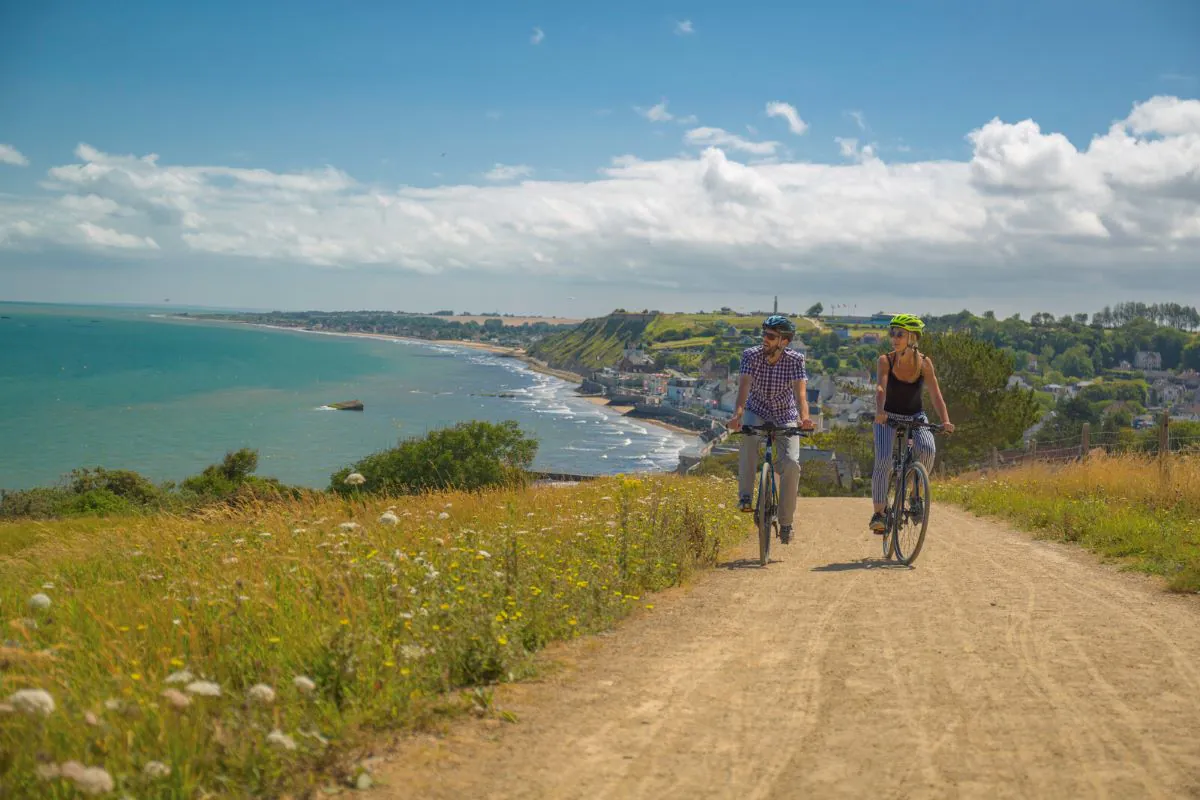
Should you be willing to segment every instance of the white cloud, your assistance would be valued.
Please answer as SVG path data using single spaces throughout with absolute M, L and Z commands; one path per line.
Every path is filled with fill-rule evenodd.
M 496 163 L 492 169 L 485 174 L 486 178 L 491 181 L 509 181 L 517 178 L 530 176 L 533 172 L 532 168 L 526 165 L 507 165 Z
M 849 159 L 862 162 L 870 161 L 875 158 L 875 149 L 874 145 L 868 144 L 860 148 L 858 138 L 835 137 L 835 142 L 839 145 L 839 149 L 842 156 Z
M 530 40 L 531 44 L 538 45 L 544 40 L 545 36 L 544 31 L 539 27 L 534 27 Z
M 6 144 L 0 143 L 0 163 L 18 166 L 27 166 L 29 163 L 28 159 L 15 148 Z
M 741 275 L 770 273 L 804 290 L 863 293 L 907 269 L 921 275 L 923 290 L 975 297 L 1018 296 L 1023 308 L 1034 298 L 1094 291 L 1096 295 L 1131 296 L 1129 292 L 1177 292 L 1194 283 L 1200 252 L 1200 101 L 1157 96 L 1145 102 L 1082 147 L 1030 120 L 986 122 L 967 134 L 971 158 L 889 163 L 857 140 L 842 140 L 847 164 L 738 162 L 778 154 L 780 143 L 749 141 L 719 128 L 692 128 L 684 139 L 699 152 L 658 160 L 617 157 L 593 180 L 512 181 L 529 173 L 526 166 L 498 165 L 491 171 L 507 183 L 388 189 L 362 183 L 332 167 L 293 172 L 173 164 L 154 156 L 113 155 L 81 144 L 76 161 L 51 168 L 43 192 L 26 196 L 0 195 L 0 263 L 27 262 L 31 251 L 70 249 L 84 265 L 89 252 L 121 252 L 167 268 L 192 263 L 254 263 L 281 269 L 315 265 L 349 269 L 364 266 L 477 280 L 486 274 L 514 281 L 547 274 L 572 282 L 636 283 L 645 287 L 678 285 L 691 291 L 722 291 Z
M 693 23 L 689 20 L 676 21 L 675 30 L 676 35 L 689 35 L 695 33 Z
M 665 100 L 647 109 L 635 105 L 634 110 L 640 115 L 653 122 L 666 122 L 675 119 L 674 115 L 667 110 L 667 103 Z
M 801 135 L 805 133 L 808 127 L 807 123 L 801 119 L 796 109 L 791 105 L 783 102 L 773 101 L 766 104 L 766 114 L 770 117 L 781 117 L 786 120 L 790 131 L 794 134 Z
M 780 143 L 773 141 L 754 142 L 719 128 L 709 127 L 700 127 L 688 131 L 685 135 L 685 140 L 689 145 L 709 147 L 709 146 L 726 148 L 755 155 L 774 155 Z
M 83 222 L 78 225 L 79 229 L 90 243 L 103 247 L 130 249 L 160 249 L 158 244 L 150 237 L 141 237 L 116 231 L 110 228 L 103 227 L 90 222 Z
M 847 111 L 847 115 L 851 117 L 855 122 L 858 128 L 862 131 L 866 131 L 865 117 L 862 111 L 855 110 Z

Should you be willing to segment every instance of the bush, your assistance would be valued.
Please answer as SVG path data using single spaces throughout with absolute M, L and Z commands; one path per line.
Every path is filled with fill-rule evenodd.
M 160 500 L 162 492 L 150 481 L 136 472 L 128 470 L 108 470 L 101 467 L 76 469 L 69 473 L 70 491 L 75 494 L 83 494 L 99 490 L 106 491 L 135 505 L 147 505 L 155 503 Z
M 68 490 L 57 487 L 41 487 L 26 490 L 10 491 L 0 491 L 0 518 L 26 518 L 43 519 L 61 516 L 63 507 L 71 498 L 71 494 Z
M 404 440 L 397 447 L 372 454 L 353 465 L 332 473 L 330 490 L 346 496 L 360 492 L 392 494 L 407 494 L 450 489 L 470 491 L 491 487 L 523 484 L 538 447 L 537 441 L 526 436 L 513 420 L 497 424 L 479 421 L 471 421 L 431 432 L 424 436 Z M 346 484 L 346 477 L 353 472 L 361 474 L 366 480 L 360 485 Z
M 202 497 L 215 498 L 225 498 L 233 495 L 257 468 L 258 458 L 257 451 L 244 448 L 234 452 L 227 452 L 222 462 L 205 468 L 200 474 L 186 479 L 180 484 L 183 490 Z

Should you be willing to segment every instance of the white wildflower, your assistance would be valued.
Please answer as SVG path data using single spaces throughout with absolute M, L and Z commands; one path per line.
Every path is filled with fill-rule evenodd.
M 29 600 L 29 607 L 34 610 L 43 610 L 49 608 L 51 604 L 51 600 L 48 595 L 39 592 L 39 593 L 33 595 Z
M 227 565 L 237 564 L 239 560 L 236 556 L 231 556 L 224 559 L 223 563 Z
M 296 528 L 292 530 L 293 535 L 297 535 L 302 534 L 307 532 L 307 528 Z
M 348 522 L 340 523 L 339 528 L 346 531 L 352 531 L 357 529 L 361 526 L 358 523 L 352 521 Z
M 166 689 L 161 694 L 167 701 L 170 705 L 176 709 L 185 709 L 191 704 L 191 700 L 188 696 L 176 689 Z
M 41 588 L 45 590 L 52 590 L 55 588 L 55 584 L 51 582 L 47 582 L 43 584 Z
M 96 795 L 111 792 L 114 788 L 113 778 L 101 767 L 86 767 L 75 760 L 61 764 L 60 771 L 61 776 L 72 781 L 78 790 L 86 794 Z
M 84 714 L 84 719 L 87 724 L 93 726 L 99 726 L 99 721 L 96 715 L 93 712 L 89 711 Z
M 358 486 L 363 484 L 366 482 L 366 478 L 361 474 L 357 472 L 349 473 L 344 480 L 345 485 Z
M 401 655 L 407 660 L 416 660 L 426 655 L 429 651 L 422 647 L 417 645 L 408 644 L 401 647 L 400 650 Z
M 478 555 L 485 559 L 491 559 L 491 554 L 484 550 L 479 550 Z
M 35 772 L 40 779 L 45 780 L 50 780 L 58 778 L 62 775 L 59 765 L 51 763 L 52 764 L 40 764 L 35 768 Z
M 21 689 L 12 694 L 8 699 L 8 703 L 16 710 L 27 714 L 49 716 L 55 709 L 55 703 L 52 696 L 46 691 L 41 689 Z
M 439 520 L 444 520 L 450 518 L 450 514 L 443 511 L 437 515 Z
M 293 739 L 278 729 L 275 729 L 270 732 L 266 738 L 269 743 L 290 751 L 296 749 L 296 745 Z
M 386 511 L 377 519 L 381 523 L 391 525 L 397 525 L 399 521 L 399 517 L 392 511 Z
M 109 698 L 104 702 L 104 706 L 107 710 L 116 712 L 121 710 L 123 707 L 121 700 L 117 698 Z
M 259 531 L 258 536 L 265 539 L 272 538 L 272 533 L 268 532 L 263 531 L 265 532 L 260 532 Z
M 220 696 L 221 692 L 220 686 L 217 683 L 208 681 L 193 681 L 184 688 L 188 693 L 196 695 L 213 697 Z
M 274 703 L 275 697 L 275 692 L 273 688 L 265 684 L 260 683 L 253 686 L 248 690 L 248 694 L 251 699 L 266 704 Z
M 165 683 L 170 684 L 182 683 L 185 684 L 191 682 L 194 678 L 193 674 L 188 669 L 184 669 L 175 672 L 169 675 L 165 679 Z
M 297 690 L 304 694 L 312 693 L 316 688 L 315 682 L 307 676 L 295 676 L 293 680 L 293 684 Z
M 163 778 L 168 777 L 171 773 L 171 768 L 167 765 L 158 761 L 148 761 L 143 768 L 143 775 L 152 779 Z

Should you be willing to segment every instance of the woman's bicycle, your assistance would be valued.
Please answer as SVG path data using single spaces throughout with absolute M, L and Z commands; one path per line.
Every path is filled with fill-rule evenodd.
M 913 432 L 926 428 L 936 433 L 943 431 L 943 426 L 919 420 L 889 420 L 888 424 L 895 428 L 895 441 L 892 449 L 893 465 L 888 486 L 887 502 L 884 513 L 886 527 L 882 535 L 883 559 L 895 558 L 902 564 L 911 565 L 920 553 L 924 542 L 931 504 L 929 475 L 924 465 L 914 458 L 910 443 Z
M 755 426 L 743 425 L 740 430 L 743 435 L 765 435 L 765 452 L 763 462 L 760 466 L 757 485 L 757 494 L 754 516 L 759 535 L 760 557 L 760 565 L 765 567 L 769 562 L 770 547 L 772 538 L 778 538 L 780 525 L 778 518 L 778 487 L 774 467 L 774 441 L 776 436 L 806 436 L 809 432 L 793 426 L 778 426 L 767 424 Z

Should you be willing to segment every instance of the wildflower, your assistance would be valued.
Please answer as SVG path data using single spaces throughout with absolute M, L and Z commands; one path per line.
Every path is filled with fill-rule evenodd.
M 398 525 L 399 519 L 395 513 L 391 511 L 386 511 L 378 517 L 378 522 L 389 525 Z
M 55 588 L 55 584 L 51 582 L 46 582 L 40 587 L 46 590 L 52 590 Z
M 292 738 L 278 729 L 273 729 L 266 738 L 268 742 L 289 751 L 295 750 L 297 746 Z
M 30 608 L 34 610 L 43 610 L 49 608 L 51 604 L 51 600 L 48 595 L 39 592 L 31 597 L 29 601 Z
M 143 768 L 143 775 L 148 778 L 155 779 L 168 777 L 171 773 L 170 766 L 158 761 L 148 761 Z
M 15 692 L 8 698 L 8 702 L 15 710 L 32 715 L 49 716 L 55 709 L 55 703 L 52 696 L 46 691 L 41 689 L 23 689 Z
M 101 767 L 87 767 L 75 761 L 69 761 L 59 766 L 61 777 L 71 780 L 78 790 L 86 794 L 95 795 L 110 792 L 114 789 L 114 783 L 112 777 Z
M 186 685 L 184 690 L 191 694 L 202 696 L 215 697 L 220 696 L 221 692 L 220 686 L 217 683 L 208 681 L 194 681 Z
M 357 523 L 352 521 L 340 523 L 339 528 L 346 531 L 353 531 L 359 528 L 361 526 Z
M 478 556 L 482 558 L 487 559 L 491 558 L 491 554 L 484 550 L 478 550 Z
M 186 684 L 192 681 L 194 677 L 192 673 L 186 669 L 182 669 L 171 674 L 165 678 L 165 683 L 171 684 L 182 683 Z
M 314 681 L 306 676 L 295 676 L 293 680 L 294 687 L 303 694 L 307 694 L 313 692 L 316 687 Z
M 121 700 L 117 698 L 110 698 L 105 701 L 104 705 L 107 710 L 116 712 L 121 710 L 122 706 Z
M 253 686 L 248 690 L 248 694 L 251 699 L 266 704 L 274 703 L 275 697 L 275 691 L 268 685 L 260 683 Z
M 84 719 L 87 724 L 93 726 L 99 726 L 99 720 L 93 712 L 89 711 L 84 714 Z
M 366 482 L 366 478 L 361 474 L 357 472 L 349 473 L 344 480 L 345 485 L 358 486 L 363 484 Z
M 444 520 L 449 519 L 450 515 L 444 511 L 438 514 L 438 520 Z

